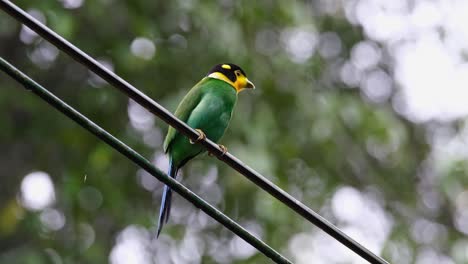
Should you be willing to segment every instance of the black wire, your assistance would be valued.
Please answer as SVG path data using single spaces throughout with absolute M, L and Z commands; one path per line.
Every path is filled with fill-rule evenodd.
M 5 0 L 0 0 L 0 8 L 50 42 L 112 85 L 120 90 L 135 101 L 192 140 L 198 139 L 198 133 L 186 124 L 175 117 L 167 110 L 114 73 L 104 67 L 91 57 L 70 43 L 53 31 L 38 21 L 21 9 L 9 1 Z M 199 142 L 206 148 L 206 149 L 250 180 L 258 186 L 285 204 L 310 222 L 318 227 L 344 245 L 371 263 L 379 264 L 388 263 L 382 258 L 373 253 L 348 236 L 335 226 L 299 201 L 275 185 L 260 174 L 229 153 L 222 155 L 223 151 L 215 143 L 208 139 Z

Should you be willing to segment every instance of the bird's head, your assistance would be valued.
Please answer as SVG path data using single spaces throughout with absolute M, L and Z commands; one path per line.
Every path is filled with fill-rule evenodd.
M 234 64 L 228 63 L 223 64 L 219 64 L 214 66 L 209 72 L 207 76 L 213 78 L 219 79 L 224 81 L 228 83 L 235 88 L 238 93 L 244 89 L 256 89 L 253 83 L 247 79 L 245 72 L 238 66 Z

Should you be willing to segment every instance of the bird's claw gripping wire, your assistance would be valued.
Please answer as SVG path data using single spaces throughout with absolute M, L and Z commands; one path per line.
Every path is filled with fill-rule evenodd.
M 198 138 L 195 140 L 193 140 L 189 139 L 189 140 L 191 144 L 195 144 L 201 141 L 202 140 L 206 139 L 206 134 L 200 129 L 195 129 L 199 134 Z M 223 156 L 227 153 L 228 149 L 224 145 L 218 144 L 219 148 L 223 151 L 222 152 L 221 156 Z M 210 151 L 208 154 L 209 156 L 213 156 L 213 155 Z
M 218 144 L 219 148 L 222 150 L 222 154 L 219 156 L 221 157 L 225 155 L 228 151 L 227 147 L 223 146 L 225 145 Z M 210 156 L 214 156 L 214 154 L 210 152 L 207 154 Z
M 199 134 L 198 138 L 195 140 L 193 140 L 189 139 L 189 140 L 191 144 L 195 144 L 202 140 L 206 139 L 206 134 L 200 129 L 195 129 L 195 132 L 196 130 Z

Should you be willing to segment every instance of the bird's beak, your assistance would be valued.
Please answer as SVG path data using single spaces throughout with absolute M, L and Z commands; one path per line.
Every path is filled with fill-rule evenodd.
M 246 78 L 246 83 L 245 88 L 250 89 L 255 89 L 255 85 L 249 80 Z

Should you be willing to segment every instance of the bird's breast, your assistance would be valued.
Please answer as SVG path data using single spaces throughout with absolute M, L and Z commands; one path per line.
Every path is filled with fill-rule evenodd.
M 208 111 L 212 111 L 215 112 L 221 110 L 223 108 L 224 104 L 223 100 L 220 98 L 216 98 L 211 99 L 208 105 Z

